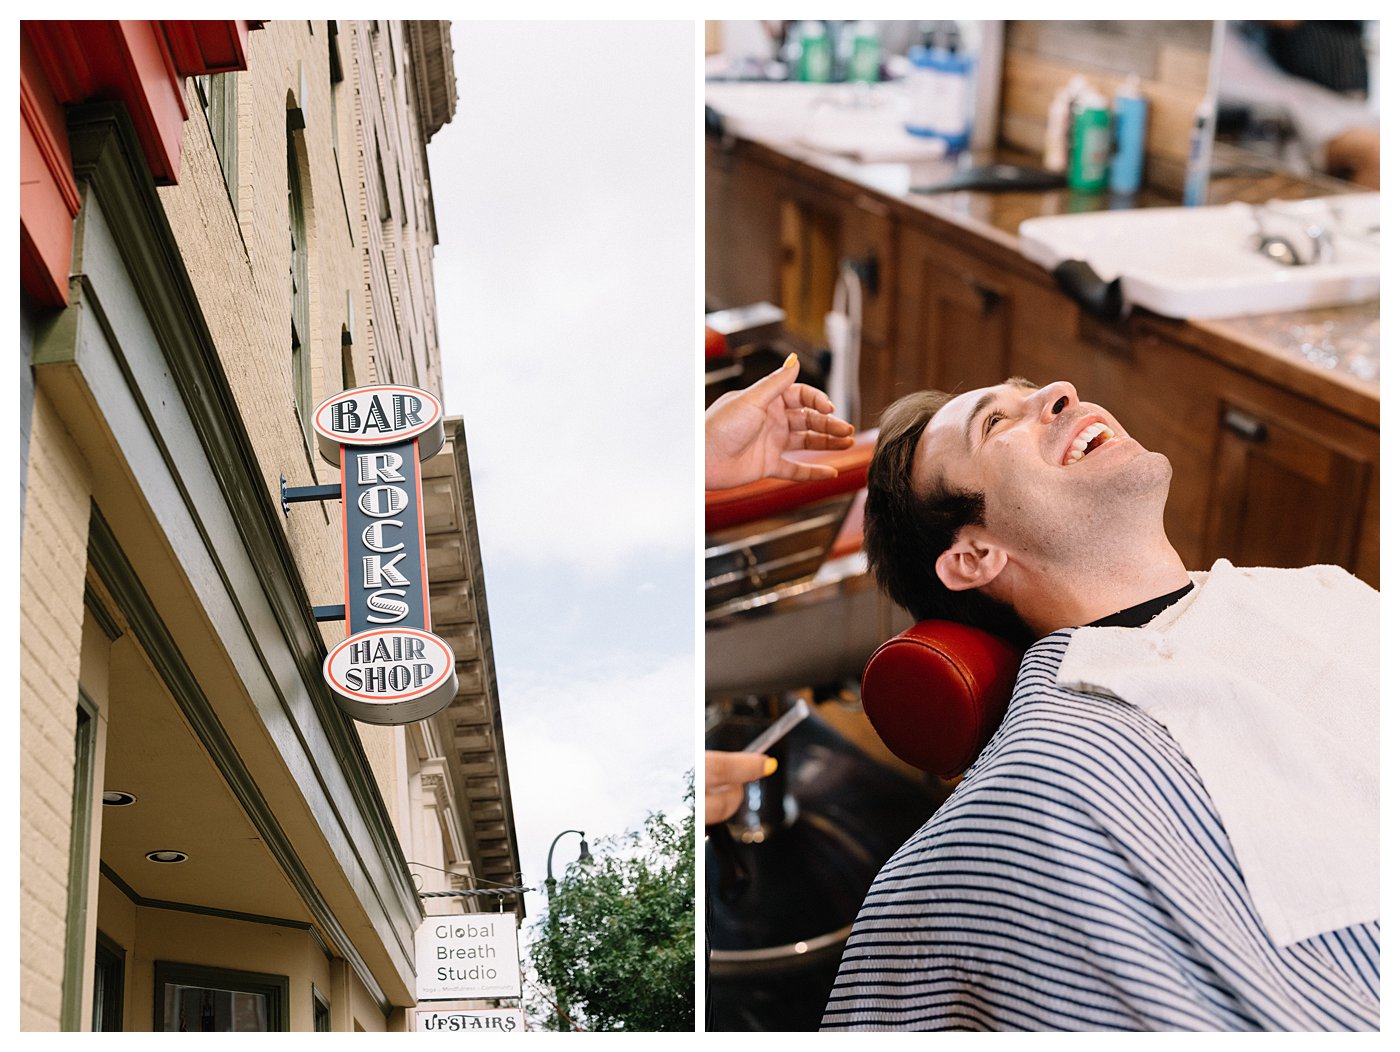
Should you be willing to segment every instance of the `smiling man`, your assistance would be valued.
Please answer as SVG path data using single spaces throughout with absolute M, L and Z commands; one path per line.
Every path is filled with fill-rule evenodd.
M 823 1025 L 831 1029 L 1018 1029 L 1367 1030 L 1379 1027 L 1378 594 L 1338 568 L 1238 569 L 1221 559 L 1206 573 L 1188 573 L 1161 523 L 1172 469 L 1165 457 L 1143 448 L 1106 409 L 1081 401 L 1073 385 L 1012 381 L 952 397 L 931 391 L 908 396 L 887 409 L 869 473 L 865 548 L 880 586 L 918 619 L 943 618 L 977 625 L 1029 645 L 1004 722 L 947 802 L 881 869 L 851 934 Z

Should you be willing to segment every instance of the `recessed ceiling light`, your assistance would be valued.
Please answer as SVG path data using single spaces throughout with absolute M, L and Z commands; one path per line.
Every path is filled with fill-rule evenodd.
M 145 857 L 149 860 L 158 863 L 180 863 L 186 861 L 188 857 L 185 853 L 175 850 L 157 850 L 147 853 Z
M 133 794 L 128 792 L 115 790 L 108 790 L 103 792 L 102 799 L 104 804 L 111 806 L 126 806 L 136 803 L 137 797 Z

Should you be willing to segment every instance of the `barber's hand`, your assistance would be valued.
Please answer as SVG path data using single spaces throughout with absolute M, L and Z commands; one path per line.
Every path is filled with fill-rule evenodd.
M 705 751 L 705 792 L 704 819 L 707 826 L 725 821 L 735 813 L 742 802 L 745 784 L 770 775 L 777 769 L 777 760 L 759 753 Z
M 731 488 L 766 477 L 803 481 L 837 476 L 833 466 L 807 463 L 787 459 L 785 453 L 795 450 L 840 450 L 853 445 L 854 426 L 834 415 L 834 406 L 824 393 L 806 384 L 796 383 L 798 366 L 795 353 L 780 368 L 742 391 L 727 393 L 716 400 L 706 412 L 705 489 Z

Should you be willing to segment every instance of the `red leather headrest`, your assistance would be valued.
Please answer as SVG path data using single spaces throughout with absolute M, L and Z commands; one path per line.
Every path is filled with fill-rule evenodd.
M 867 662 L 862 679 L 862 702 L 870 721 L 886 746 L 903 761 L 948 780 L 968 768 L 999 726 L 1008 704 L 1023 653 L 1005 641 L 981 630 L 953 622 L 932 620 L 919 623 L 881 645 Z

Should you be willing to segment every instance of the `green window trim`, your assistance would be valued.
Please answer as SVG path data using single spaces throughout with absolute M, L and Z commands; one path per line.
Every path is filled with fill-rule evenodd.
M 74 770 L 71 817 L 63 983 L 60 1025 L 63 1031 L 81 1031 L 83 1012 L 82 983 L 86 952 L 86 932 L 88 912 L 88 879 L 98 722 L 96 704 L 80 687 L 77 706 L 74 745 Z
M 290 1030 L 289 1009 L 289 980 L 287 976 L 156 960 L 154 964 L 154 1004 L 153 1031 L 165 1032 L 165 1004 L 167 987 L 174 985 L 200 987 L 224 992 L 255 994 L 266 998 L 268 1032 L 285 1032 Z
M 290 249 L 289 272 L 291 284 L 291 314 L 290 318 L 293 380 L 293 388 L 299 421 L 310 445 L 309 425 L 311 409 L 309 274 L 307 235 L 301 180 L 293 132 L 289 129 L 287 140 L 288 215 Z
M 328 997 L 319 990 L 313 983 L 312 988 L 312 1004 L 313 1032 L 330 1032 L 332 1028 L 330 1003 Z
M 234 73 L 196 75 L 194 79 L 196 88 L 210 131 L 213 144 L 222 171 L 234 214 L 238 212 L 238 145 L 237 84 Z
M 120 1032 L 122 1028 L 124 1007 L 125 949 L 98 929 L 95 955 L 94 982 L 91 1029 L 95 1032 Z

